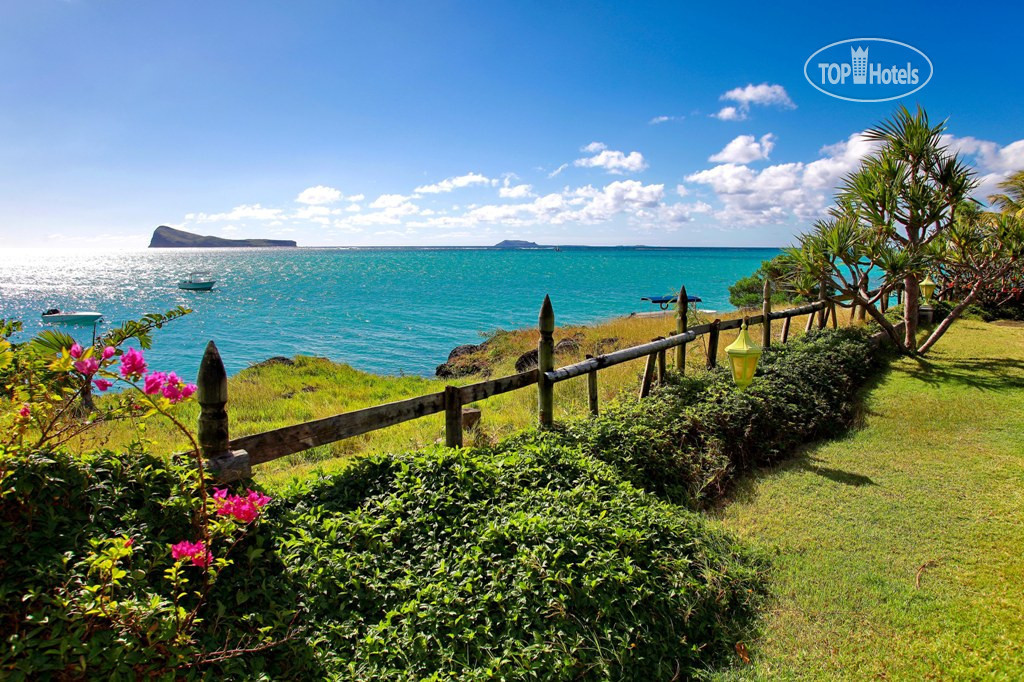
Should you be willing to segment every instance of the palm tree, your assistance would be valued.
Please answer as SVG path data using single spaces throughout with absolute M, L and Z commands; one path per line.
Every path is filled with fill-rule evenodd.
M 1010 214 L 1019 218 L 1024 218 L 1024 170 L 1018 170 L 1000 183 L 999 188 L 1005 192 L 994 194 L 988 197 L 989 202 L 996 205 L 1002 214 Z

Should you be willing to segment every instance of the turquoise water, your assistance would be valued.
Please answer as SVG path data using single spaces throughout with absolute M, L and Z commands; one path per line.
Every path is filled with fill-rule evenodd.
M 558 324 L 587 323 L 632 312 L 656 310 L 640 296 L 671 293 L 683 282 L 689 293 L 703 297 L 702 309 L 728 310 L 728 286 L 777 253 L 775 249 L 717 249 L 567 248 L 560 252 L 546 250 L 422 249 L 298 249 L 149 250 L 132 252 L 6 251 L 0 255 L 0 318 L 24 320 L 28 333 L 41 329 L 40 313 L 47 308 L 104 312 L 105 325 L 186 304 L 196 312 L 158 332 L 149 365 L 194 378 L 207 339 L 215 339 L 230 373 L 274 355 L 316 354 L 375 373 L 429 375 L 455 345 L 477 342 L 488 331 L 535 326 L 543 295 L 550 294 Z M 218 281 L 212 292 L 187 292 L 176 289 L 176 281 L 192 270 L 211 270 Z M 82 340 L 90 340 L 92 328 L 65 328 Z

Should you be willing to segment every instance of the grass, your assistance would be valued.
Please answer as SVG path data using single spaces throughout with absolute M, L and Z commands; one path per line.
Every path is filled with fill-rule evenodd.
M 281 364 L 250 368 L 229 379 L 229 412 L 231 436 L 238 437 L 375 405 L 442 390 L 446 384 L 462 385 L 482 380 L 482 375 L 449 380 L 411 376 L 382 376 L 364 373 L 322 358 L 299 356 L 291 366 Z M 372 452 L 400 452 L 418 449 L 443 441 L 444 417 L 438 414 L 303 452 L 255 468 L 256 480 L 273 490 L 317 471 L 332 473 L 347 467 L 352 456 Z M 557 327 L 554 341 L 574 337 L 580 342 L 578 351 L 557 353 L 555 364 L 559 366 L 582 360 L 586 353 L 595 354 L 639 344 L 674 332 L 675 319 L 671 314 L 663 316 L 634 316 L 618 318 L 594 325 Z M 481 425 L 466 435 L 466 445 L 491 444 L 536 422 L 536 390 L 530 387 L 472 404 L 483 409 Z M 498 331 L 481 356 L 489 366 L 489 377 L 514 374 L 516 358 L 537 346 L 537 330 Z M 603 404 L 621 394 L 638 390 L 645 360 L 641 359 L 602 370 L 599 375 L 599 400 Z M 588 405 L 586 377 L 580 377 L 555 386 L 555 419 L 587 413 Z M 188 448 L 184 436 L 162 420 L 151 420 L 144 435 L 153 443 L 154 451 L 181 451 Z M 89 441 L 76 444 L 83 448 L 99 445 L 119 447 L 135 436 L 138 425 L 126 422 L 91 432 Z M 687 346 L 687 366 L 702 366 L 706 361 L 706 336 Z M 199 406 L 192 400 L 179 408 L 177 415 L 185 425 L 196 425 Z M 723 333 L 719 345 L 719 361 L 726 360 L 724 350 L 738 332 L 728 331 Z M 791 336 L 801 334 L 807 317 L 793 318 Z M 704 315 L 690 321 L 691 326 L 708 321 Z M 776 337 L 781 333 L 782 322 L 773 323 Z M 733 319 L 741 313 L 722 314 L 722 319 Z
M 862 426 L 843 439 L 812 446 L 776 469 L 753 473 L 738 487 L 731 501 L 716 512 L 724 526 L 771 553 L 775 567 L 771 588 L 776 600 L 766 614 L 760 639 L 747 643 L 753 661 L 718 674 L 718 679 L 1017 679 L 1024 668 L 1024 622 L 1019 613 L 1024 600 L 1024 326 L 994 325 L 961 320 L 925 359 L 899 359 L 866 394 Z

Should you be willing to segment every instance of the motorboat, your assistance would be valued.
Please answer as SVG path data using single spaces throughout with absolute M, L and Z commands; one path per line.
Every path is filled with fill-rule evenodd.
M 201 271 L 193 272 L 185 279 L 178 281 L 178 289 L 196 291 L 208 291 L 213 288 L 215 281 L 212 277 L 210 272 Z
M 54 308 L 46 311 L 42 314 L 42 321 L 48 323 L 80 325 L 92 325 L 98 322 L 102 317 L 101 312 L 89 311 L 61 311 L 58 309 Z

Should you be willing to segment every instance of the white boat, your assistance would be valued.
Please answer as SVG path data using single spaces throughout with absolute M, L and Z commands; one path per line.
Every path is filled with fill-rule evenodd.
M 51 309 L 42 314 L 42 322 L 62 324 L 87 325 L 92 325 L 98 322 L 102 317 L 101 312 L 89 311 L 61 311 L 57 309 Z
M 198 271 L 190 273 L 189 277 L 178 282 L 178 288 L 184 290 L 203 291 L 207 291 L 212 289 L 215 283 L 209 272 Z

